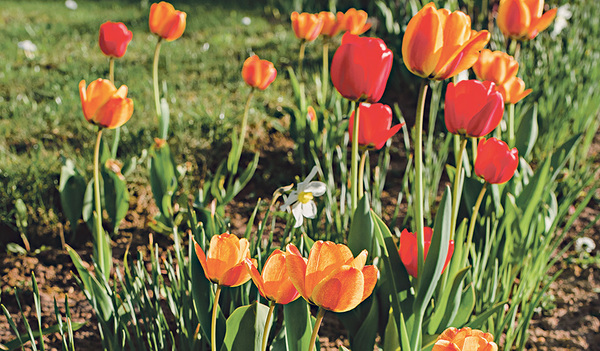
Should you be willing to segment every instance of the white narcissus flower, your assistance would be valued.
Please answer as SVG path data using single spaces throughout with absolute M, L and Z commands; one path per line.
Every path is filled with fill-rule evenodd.
M 302 226 L 304 216 L 305 217 L 310 219 L 315 217 L 317 213 L 317 207 L 313 200 L 314 197 L 323 195 L 326 191 L 326 187 L 325 183 L 318 181 L 311 181 L 317 173 L 317 169 L 315 166 L 306 179 L 302 182 L 298 183 L 297 190 L 293 190 L 285 200 L 281 208 L 282 211 L 291 211 L 295 219 L 295 228 Z

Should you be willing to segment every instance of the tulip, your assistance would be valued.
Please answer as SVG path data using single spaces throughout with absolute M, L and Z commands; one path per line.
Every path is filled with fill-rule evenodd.
M 502 85 L 497 86 L 497 90 L 502 94 L 506 103 L 515 104 L 528 95 L 532 92 L 532 89 L 525 89 L 525 83 L 521 78 L 517 77 L 513 77 Z
M 307 261 L 293 244 L 289 244 L 286 249 L 286 265 L 290 279 L 302 297 L 308 301 L 326 310 L 337 312 L 345 312 L 355 308 L 359 304 L 371 295 L 377 281 L 378 271 L 376 267 L 371 265 L 365 266 L 368 253 L 364 249 L 355 259 L 350 250 L 346 245 L 330 242 L 316 241 L 311 250 Z
M 245 82 L 250 86 L 264 91 L 276 78 L 277 72 L 272 62 L 265 60 L 261 60 L 257 55 L 253 55 L 245 60 L 242 70 L 242 76 Z
M 175 10 L 172 4 L 163 1 L 163 2 L 152 4 L 150 11 L 149 24 L 150 30 L 151 32 L 168 41 L 172 41 L 178 39 L 184 32 L 186 25 L 186 18 L 187 14 L 184 12 Z
M 529 40 L 533 39 L 542 31 L 548 28 L 556 16 L 557 9 L 552 9 L 543 14 L 544 0 L 501 0 L 498 7 L 497 22 L 498 27 L 506 37 L 517 40 Z
M 441 334 L 438 337 L 431 351 L 497 351 L 498 347 L 493 341 L 493 336 L 489 333 L 485 333 L 479 330 L 474 330 L 468 327 L 457 329 L 453 327 L 450 327 Z
M 100 78 L 92 82 L 86 87 L 86 83 L 83 79 L 79 84 L 80 96 L 84 115 L 87 121 L 103 128 L 113 129 L 119 127 L 128 121 L 132 115 L 133 111 L 133 101 L 126 97 L 128 90 L 127 86 L 123 85 L 118 89 L 108 80 Z
M 418 255 L 417 238 L 415 233 L 411 233 L 404 229 L 400 236 L 400 244 L 399 253 L 401 260 L 407 271 L 410 275 L 416 278 L 418 277 Z M 424 249 L 423 253 L 425 261 L 426 259 L 431 242 L 433 231 L 430 227 L 424 227 Z M 450 240 L 448 251 L 442 272 L 445 270 L 451 259 L 454 251 L 454 240 Z
M 249 259 L 245 259 L 245 263 L 248 270 L 254 283 L 258 288 L 261 295 L 265 298 L 278 304 L 287 304 L 297 299 L 300 295 L 289 278 L 286 266 L 286 254 L 280 250 L 275 250 L 268 258 L 260 274 L 254 264 Z
M 516 77 L 519 67 L 518 62 L 511 56 L 503 52 L 483 49 L 478 61 L 473 66 L 473 70 L 479 79 L 495 82 L 496 90 L 502 94 L 505 103 L 516 103 L 533 91 L 531 89 L 525 90 L 524 82 L 519 78 Z
M 366 38 L 346 33 L 342 38 L 342 43 L 333 56 L 331 67 L 331 78 L 334 85 L 341 95 L 350 100 L 374 103 L 378 101 L 383 94 L 390 72 L 393 60 L 393 55 L 382 40 L 377 38 Z
M 488 81 L 482 83 L 476 80 L 465 80 L 455 84 L 451 81 L 448 85 L 445 98 L 445 121 L 448 131 L 454 134 L 465 135 L 469 137 L 480 137 L 489 133 L 498 126 L 503 116 L 504 106 L 502 95 L 494 89 L 495 84 Z
M 119 22 L 118 23 L 107 21 L 100 26 L 99 37 L 99 45 L 103 53 L 108 56 L 116 58 L 121 58 L 125 54 L 128 45 L 132 39 L 132 34 L 123 23 Z
M 359 136 L 358 143 L 366 147 L 373 147 L 378 150 L 384 146 L 387 140 L 397 133 L 403 124 L 398 124 L 391 128 L 392 118 L 392 109 L 387 105 L 379 103 L 373 104 L 368 104 L 360 103 L 359 110 L 360 117 L 358 130 Z M 354 111 L 350 117 L 349 130 L 352 131 L 354 124 Z M 352 133 L 350 133 L 350 139 L 352 142 Z
M 331 12 L 323 11 L 318 14 L 319 19 L 321 19 L 323 23 L 320 34 L 329 37 L 333 37 L 340 33 L 340 32 L 344 30 L 344 15 L 342 12 L 338 12 L 337 15 Z
M 250 259 L 249 244 L 245 238 L 239 239 L 236 235 L 225 233 L 220 235 L 216 235 L 211 238 L 209 249 L 206 255 L 198 243 L 194 243 L 197 256 L 201 264 L 207 279 L 220 286 L 227 286 L 234 287 L 246 283 L 251 277 L 245 265 L 245 258 Z M 251 262 L 256 266 L 256 260 L 252 258 Z
M 477 150 L 477 156 L 474 167 L 476 175 L 482 178 L 487 182 L 493 184 L 501 184 L 507 182 L 514 174 L 518 165 L 518 152 L 516 148 L 509 150 L 507 143 L 493 137 L 487 140 L 483 139 L 479 142 Z
M 345 30 L 355 35 L 360 35 L 364 33 L 371 28 L 371 24 L 367 22 L 368 14 L 362 10 L 357 10 L 351 7 L 344 15 L 344 24 Z
M 291 15 L 292 26 L 295 34 L 297 38 L 307 41 L 312 41 L 316 39 L 321 32 L 323 25 L 323 20 L 319 18 L 319 16 L 315 14 L 306 13 L 306 12 L 300 14 L 297 12 L 293 12 Z
M 404 35 L 402 46 L 402 54 L 405 65 L 414 74 L 424 78 L 443 80 L 451 77 L 471 67 L 478 59 L 479 53 L 488 42 L 490 38 L 489 32 L 485 30 L 477 32 L 471 29 L 471 20 L 469 16 L 460 11 L 451 12 L 445 9 L 437 9 L 433 3 L 429 3 L 418 12 L 409 22 Z

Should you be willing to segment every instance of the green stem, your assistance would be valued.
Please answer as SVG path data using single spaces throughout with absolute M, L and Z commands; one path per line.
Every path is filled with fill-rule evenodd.
M 100 127 L 97 134 L 97 138 L 94 151 L 94 192 L 96 215 L 95 217 L 96 221 L 96 245 L 98 257 L 95 258 L 104 274 L 108 272 L 104 272 L 105 268 L 104 262 L 104 254 L 103 250 L 104 246 L 102 242 L 104 239 L 102 223 L 102 213 L 100 193 L 99 168 L 100 146 L 103 129 Z
M 251 92 L 250 92 L 246 103 L 240 131 L 240 135 L 237 153 L 237 160 L 235 161 L 239 162 L 243 148 L 244 143 L 247 129 L 249 111 L 251 103 L 254 93 L 254 88 L 252 88 Z
M 308 351 L 313 351 L 315 346 L 316 340 L 318 333 L 325 311 L 326 310 L 321 307 L 319 307 L 319 308 L 311 337 L 311 338 Z
M 216 351 L 216 327 L 217 311 L 219 307 L 218 303 L 222 288 L 221 285 L 217 285 L 217 290 L 216 290 L 214 299 L 212 315 L 211 326 L 211 351 Z
M 304 61 L 305 52 L 306 40 L 302 39 L 301 42 L 298 58 L 298 80 L 301 81 L 302 79 L 303 59 Z
M 510 147 L 514 147 L 515 145 L 515 105 L 511 103 L 510 105 L 509 103 L 508 120 L 508 130 L 509 134 L 508 139 L 508 144 Z
M 417 108 L 415 127 L 416 128 L 414 146 L 415 158 L 415 170 L 416 174 L 415 179 L 415 199 L 414 203 L 415 207 L 415 218 L 417 225 L 416 229 L 417 233 L 418 259 L 418 271 L 423 273 L 424 257 L 424 218 L 423 220 L 424 206 L 423 175 L 422 138 L 424 111 L 428 85 L 424 79 L 421 84 Z
M 455 234 L 457 218 L 458 214 L 459 194 L 458 190 L 461 182 L 462 184 L 462 179 L 461 175 L 462 171 L 463 159 L 462 155 L 463 155 L 467 145 L 468 139 L 464 136 L 461 135 L 461 140 L 459 152 L 456 160 L 457 164 L 452 196 L 452 211 L 450 233 L 450 238 L 453 239 Z
M 115 84 L 114 79 L 114 57 L 110 57 L 109 62 L 109 80 L 114 84 Z
M 354 122 L 352 134 L 351 165 L 351 203 L 352 209 L 351 213 L 353 213 L 357 207 L 358 197 L 358 149 L 359 127 L 359 109 L 360 103 L 356 102 L 355 106 L 354 115 Z
M 365 149 L 361 157 L 359 169 L 358 182 L 358 195 L 359 201 L 364 195 L 364 175 L 365 171 L 366 159 L 368 154 L 368 150 Z
M 462 257 L 468 257 L 469 250 L 472 243 L 474 229 L 480 206 L 487 188 L 488 183 L 486 182 L 483 186 L 479 194 L 475 205 L 473 211 L 468 231 L 466 248 L 465 249 L 465 256 Z
M 161 46 L 162 42 L 162 38 L 160 36 L 155 48 L 153 66 L 153 84 L 154 92 L 155 106 L 157 114 L 159 121 L 159 125 L 161 125 L 160 119 L 162 118 L 160 103 L 159 85 L 158 78 L 158 67 L 160 51 Z
M 263 335 L 261 351 L 266 351 L 267 342 L 269 333 L 269 327 L 273 314 L 273 313 L 275 306 L 275 302 L 270 300 L 269 305 L 269 309 L 266 320 Z
M 328 53 L 329 43 L 330 39 L 326 36 L 323 43 L 323 59 L 322 66 L 323 64 L 322 77 L 322 88 L 323 102 L 326 103 L 327 99 L 327 95 L 329 79 L 329 72 Z
M 115 136 L 111 150 L 111 157 L 116 160 L 118 145 L 119 145 L 121 128 L 117 127 L 115 131 Z M 110 57 L 109 62 L 109 80 L 114 84 L 115 84 L 114 75 L 114 67 L 115 59 L 114 57 Z

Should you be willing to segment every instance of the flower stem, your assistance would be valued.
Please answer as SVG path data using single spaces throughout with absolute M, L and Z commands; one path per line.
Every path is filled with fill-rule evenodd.
M 115 130 L 115 136 L 111 150 L 111 157 L 116 160 L 117 151 L 120 139 L 120 133 L 121 131 L 119 126 Z M 110 57 L 109 62 L 109 80 L 114 84 L 115 84 L 114 77 L 114 67 L 115 59 L 114 57 Z
M 217 311 L 219 307 L 218 303 L 222 288 L 221 285 L 217 285 L 217 289 L 216 290 L 214 299 L 212 315 L 211 328 L 211 351 L 216 351 L 216 327 Z
M 110 57 L 109 62 L 109 79 L 114 85 L 114 57 Z
M 472 243 L 473 235 L 475 224 L 478 214 L 479 209 L 486 191 L 488 183 L 486 182 L 483 186 L 479 194 L 474 207 L 468 231 L 466 248 L 464 257 L 468 257 L 470 247 Z
M 462 173 L 463 158 L 462 156 L 466 148 L 468 140 L 465 136 L 461 136 L 461 140 L 459 152 L 456 161 L 457 165 L 456 168 L 456 172 L 454 180 L 453 192 L 452 197 L 452 211 L 450 233 L 450 239 L 454 238 L 458 213 L 459 195 L 458 191 L 459 185 L 462 181 L 461 173 Z
M 160 119 L 162 118 L 160 103 L 159 85 L 158 78 L 158 65 L 159 61 L 160 49 L 162 43 L 162 39 L 163 38 L 159 37 L 155 48 L 153 66 L 153 84 L 154 92 L 155 106 L 157 114 L 159 121 L 159 125 L 161 125 Z
M 508 144 L 511 148 L 515 146 L 515 105 L 511 103 L 510 105 L 509 103 L 508 120 L 508 130 L 509 134 L 508 139 Z
M 96 215 L 95 217 L 96 221 L 96 252 L 98 256 L 96 259 L 102 272 L 106 275 L 109 272 L 105 272 L 106 267 L 105 266 L 104 254 L 103 250 L 104 246 L 102 242 L 105 239 L 104 236 L 102 224 L 102 213 L 100 193 L 99 168 L 100 147 L 103 128 L 100 127 L 97 134 L 97 138 L 94 151 L 94 192 Z
M 329 79 L 329 66 L 328 59 L 329 43 L 330 39 L 325 36 L 323 44 L 323 59 L 322 63 L 323 67 L 322 74 L 322 91 L 323 101 L 325 105 L 327 101 L 327 95 Z
M 353 213 L 357 207 L 358 197 L 358 149 L 359 127 L 359 109 L 360 103 L 356 102 L 355 106 L 354 121 L 352 133 L 351 166 L 351 203 L 352 209 L 351 213 Z
M 300 81 L 301 79 L 303 66 L 303 62 L 305 54 L 305 52 L 306 40 L 302 39 L 304 40 L 301 40 L 301 43 L 299 51 L 298 60 L 298 80 Z
M 358 195 L 359 201 L 364 195 L 364 176 L 365 170 L 366 160 L 368 153 L 368 149 L 367 151 L 366 148 L 361 157 L 359 169 L 358 180 Z
M 265 324 L 263 335 L 261 351 L 266 351 L 267 342 L 269 333 L 269 325 L 271 321 L 273 314 L 275 306 L 275 302 L 270 300 L 269 305 L 269 309 L 267 317 Z
M 308 351 L 313 351 L 315 347 L 316 340 L 320 326 L 326 310 L 321 307 L 319 307 L 319 308 L 311 337 L 311 338 Z
M 415 127 L 416 128 L 414 145 L 415 161 L 415 170 L 416 174 L 415 179 L 415 189 L 414 214 L 417 226 L 418 266 L 418 271 L 423 273 L 424 257 L 424 221 L 423 217 L 424 209 L 423 178 L 422 172 L 423 174 L 422 142 L 422 138 L 424 111 L 428 85 L 427 81 L 423 80 L 421 84 L 417 108 Z

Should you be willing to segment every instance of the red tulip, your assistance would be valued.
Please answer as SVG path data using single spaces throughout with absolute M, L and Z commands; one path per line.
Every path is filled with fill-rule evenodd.
M 400 236 L 400 245 L 399 254 L 402 262 L 410 275 L 416 278 L 418 275 L 418 255 L 417 238 L 415 234 L 404 229 Z M 433 231 L 430 227 L 424 227 L 424 261 L 426 259 L 431 242 Z M 450 239 L 448 252 L 442 273 L 446 268 L 450 261 L 454 251 L 454 241 Z
M 246 59 L 243 65 L 242 74 L 244 81 L 251 86 L 263 90 L 267 88 L 276 78 L 277 72 L 272 62 L 265 60 L 261 60 L 256 54 Z
M 359 129 L 358 127 L 359 138 L 358 142 L 360 145 L 373 147 L 378 150 L 384 146 L 387 140 L 399 131 L 403 124 L 398 124 L 391 128 L 392 118 L 392 109 L 387 105 L 379 103 L 373 104 L 369 104 L 361 103 L 359 107 Z M 354 111 L 350 117 L 349 130 L 352 131 L 354 124 Z M 350 141 L 352 141 L 352 134 L 350 131 Z
M 391 69 L 393 58 L 393 54 L 381 39 L 361 37 L 347 33 L 342 38 L 342 43 L 335 53 L 333 57 L 331 68 L 331 78 L 334 85 L 341 95 L 350 100 L 373 103 L 379 101 L 384 91 Z
M 482 83 L 476 80 L 465 80 L 455 84 L 450 82 L 446 91 L 445 102 L 445 121 L 448 131 L 454 134 L 458 134 L 465 135 L 469 137 L 480 137 L 489 133 L 498 126 L 502 118 L 504 110 L 504 103 L 501 93 L 495 90 L 495 84 L 488 81 Z
M 108 21 L 104 23 L 100 26 L 99 37 L 99 45 L 103 53 L 108 56 L 118 58 L 122 57 L 125 53 L 128 45 L 132 39 L 132 32 L 127 29 L 126 25 L 120 22 L 117 23 Z
M 183 33 L 186 26 L 186 20 L 187 14 L 184 12 L 175 10 L 172 4 L 163 1 L 163 2 L 152 4 L 149 17 L 149 23 L 150 31 L 168 41 L 172 41 L 178 39 Z
M 493 137 L 487 140 L 483 139 L 478 143 L 477 156 L 474 167 L 476 175 L 482 178 L 487 182 L 493 184 L 499 184 L 507 182 L 514 174 L 518 165 L 518 151 L 515 147 L 510 151 L 507 143 Z

